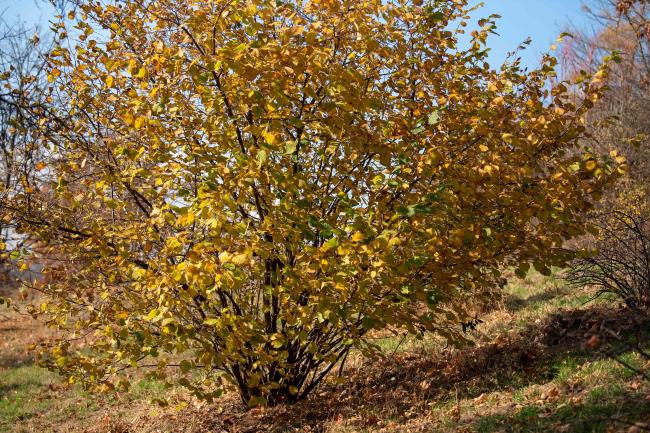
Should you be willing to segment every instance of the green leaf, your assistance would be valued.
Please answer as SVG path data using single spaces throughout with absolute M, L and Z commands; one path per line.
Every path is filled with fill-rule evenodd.
M 425 130 L 424 126 L 417 126 L 411 130 L 411 133 L 416 135 L 421 133 L 421 132 L 425 131 Z
M 445 14 L 444 13 L 440 11 L 436 11 L 429 14 L 429 18 L 434 21 L 440 21 L 444 19 L 445 18 Z
M 323 244 L 322 249 L 325 251 L 335 248 L 338 246 L 338 239 L 339 238 L 333 237 Z
M 398 208 L 397 210 L 398 214 L 404 217 L 410 218 L 416 215 L 416 211 L 415 206 L 411 205 L 412 206 L 403 206 Z
M 376 320 L 370 317 L 367 316 L 362 319 L 362 325 L 364 329 L 374 329 L 377 327 L 378 323 Z
M 427 122 L 429 123 L 428 124 L 432 126 L 437 124 L 439 122 L 440 118 L 438 110 L 434 110 L 429 116 Z
M 533 265 L 536 271 L 545 276 L 550 276 L 552 272 L 550 268 L 544 263 L 540 261 L 534 261 Z
M 285 154 L 292 154 L 296 152 L 297 147 L 297 143 L 294 141 L 290 141 L 285 143 Z
M 179 365 L 180 369 L 183 373 L 186 373 L 190 371 L 192 367 L 192 365 L 189 361 L 185 360 L 182 360 Z
M 439 299 L 435 292 L 431 291 L 428 291 L 426 295 L 427 299 L 427 303 L 431 306 L 437 305 L 439 301 Z
M 247 403 L 249 407 L 253 407 L 264 406 L 267 404 L 267 400 L 265 397 L 261 396 L 254 396 L 249 399 Z
M 257 153 L 256 158 L 261 164 L 265 163 L 267 159 L 267 154 L 266 150 L 262 149 L 260 149 Z
M 522 279 L 525 278 L 530 268 L 530 264 L 527 262 L 521 262 L 515 272 L 516 276 L 517 276 Z

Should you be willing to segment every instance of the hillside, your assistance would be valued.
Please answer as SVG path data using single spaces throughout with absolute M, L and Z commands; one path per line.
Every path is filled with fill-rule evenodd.
M 502 305 L 482 318 L 484 322 L 471 335 L 477 346 L 457 350 L 441 347 L 439 342 L 429 339 L 418 341 L 395 336 L 377 339 L 387 354 L 384 360 L 367 360 L 357 354 L 337 384 L 333 380 L 323 386 L 308 400 L 297 405 L 245 411 L 233 393 L 212 404 L 185 399 L 182 390 L 165 388 L 158 383 L 142 379 L 128 394 L 94 395 L 62 382 L 57 376 L 36 366 L 29 348 L 47 334 L 47 328 L 27 317 L 3 311 L 0 324 L 0 432 L 101 432 L 122 433 L 185 432 L 422 432 L 636 432 L 650 429 L 650 383 L 621 363 L 642 371 L 650 368 L 650 361 L 637 354 L 625 341 L 636 341 L 634 329 L 650 330 L 649 318 L 637 319 L 610 300 L 592 300 L 589 290 L 570 291 L 554 278 L 531 274 L 525 281 L 514 280 Z M 164 395 L 172 397 L 172 406 L 162 407 L 151 401 Z M 616 362 L 608 353 L 620 353 Z

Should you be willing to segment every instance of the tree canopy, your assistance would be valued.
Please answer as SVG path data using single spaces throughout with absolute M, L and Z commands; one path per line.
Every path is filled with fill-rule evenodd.
M 524 275 L 530 264 L 543 273 L 569 259 L 562 242 L 584 233 L 584 213 L 623 166 L 617 155 L 597 155 L 584 146 L 584 116 L 600 96 L 605 68 L 574 83 L 554 82 L 556 59 L 547 55 L 539 69 L 526 72 L 515 59 L 497 69 L 488 65 L 486 44 L 495 27 L 494 16 L 480 21 L 468 40 L 462 37 L 468 14 L 467 1 L 298 0 L 127 0 L 101 3 L 83 0 L 77 12 L 56 25 L 58 45 L 47 58 L 50 102 L 31 108 L 41 118 L 37 144 L 47 151 L 39 165 L 39 185 L 2 196 L 3 217 L 14 222 L 22 234 L 40 242 L 27 256 L 45 263 L 44 278 L 33 286 L 48 295 L 38 311 L 63 332 L 45 362 L 77 381 L 105 387 L 128 386 L 126 371 L 141 366 L 162 377 L 176 379 L 200 397 L 212 399 L 231 381 L 247 404 L 300 400 L 355 348 L 371 353 L 374 347 L 365 337 L 373 330 L 388 328 L 437 333 L 455 344 L 465 341 L 460 324 L 469 318 L 465 301 L 503 282 L 499 270 L 511 265 Z

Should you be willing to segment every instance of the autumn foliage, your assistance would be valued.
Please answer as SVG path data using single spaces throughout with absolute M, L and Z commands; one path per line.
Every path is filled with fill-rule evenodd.
M 555 75 L 555 58 L 546 56 L 539 70 L 524 71 L 515 60 L 496 70 L 487 63 L 487 37 L 494 28 L 493 18 L 483 20 L 468 42 L 459 41 L 466 15 L 466 1 L 425 1 L 126 0 L 102 5 L 88 1 L 57 27 L 59 44 L 49 55 L 49 93 L 62 103 L 32 107 L 40 119 L 39 145 L 47 149 L 36 188 L 2 196 L 2 211 L 24 235 L 39 241 L 38 259 L 46 262 L 45 278 L 35 285 L 48 299 L 37 310 L 63 332 L 45 362 L 75 380 L 107 388 L 128 386 L 128 370 L 141 367 L 162 378 L 177 380 L 200 397 L 212 399 L 232 382 L 249 405 L 302 399 L 355 348 L 369 354 L 378 350 L 366 338 L 373 329 L 405 329 L 416 335 L 431 331 L 459 345 L 464 339 L 460 324 L 469 318 L 465 303 L 484 289 L 501 285 L 500 268 L 513 265 L 521 275 L 532 265 L 543 273 L 569 259 L 562 242 L 584 233 L 583 215 L 621 168 L 622 158 L 594 154 L 580 144 L 585 135 L 584 116 L 600 95 L 606 68 L 575 83 L 550 84 Z

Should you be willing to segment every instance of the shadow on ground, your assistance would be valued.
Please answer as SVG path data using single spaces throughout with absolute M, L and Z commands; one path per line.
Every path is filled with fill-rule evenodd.
M 619 390 L 604 399 L 596 393 L 590 396 L 583 402 L 553 408 L 544 404 L 531 404 L 513 412 L 502 412 L 480 417 L 475 417 L 472 421 L 478 432 L 519 432 L 523 433 L 556 431 L 578 433 L 607 432 L 609 428 L 615 428 L 619 431 L 627 431 L 629 427 L 634 426 L 636 421 L 647 417 L 650 412 L 650 402 L 644 399 L 639 399 L 637 394 L 629 390 Z M 641 428 L 637 427 L 636 431 L 641 432 Z
M 15 368 L 30 366 L 34 364 L 34 358 L 30 354 L 14 353 L 0 353 L 0 369 Z
M 404 432 L 418 431 L 435 432 L 453 430 L 423 422 L 434 408 L 453 413 L 455 402 L 481 398 L 482 394 L 513 393 L 534 384 L 543 385 L 557 378 L 560 373 L 557 366 L 569 359 L 579 364 L 603 358 L 605 352 L 620 349 L 623 340 L 650 336 L 650 317 L 639 317 L 626 310 L 593 306 L 589 308 L 563 311 L 530 324 L 518 333 L 498 338 L 490 344 L 439 353 L 398 353 L 387 359 L 364 363 L 361 367 L 348 370 L 345 376 L 346 382 L 340 385 L 325 384 L 305 401 L 296 405 L 246 411 L 233 397 L 219 402 L 220 412 L 213 406 L 191 408 L 166 420 L 144 415 L 136 424 L 120 422 L 110 428 L 100 422 L 88 431 L 116 432 L 153 431 L 157 422 L 167 422 L 180 428 L 184 417 L 201 424 L 196 431 L 210 431 L 234 433 L 271 432 L 377 431 Z M 640 398 L 628 389 L 621 389 L 603 396 L 593 392 L 584 399 L 558 407 L 539 402 L 496 407 L 490 413 L 474 414 L 455 422 L 454 427 L 461 425 L 465 431 L 492 432 L 500 431 L 511 432 L 557 431 L 556 426 L 566 426 L 566 431 L 577 432 L 607 431 L 603 426 L 616 422 L 627 429 L 625 423 L 647 417 L 650 412 L 650 400 Z M 13 342 L 5 341 L 5 346 L 0 352 L 0 370 L 31 365 L 33 361 L 28 351 L 10 350 Z M 16 344 L 31 335 L 31 327 L 25 326 L 14 338 Z M 14 391 L 15 385 L 6 383 L 0 387 L 0 399 Z M 0 324 L 0 334 L 7 336 L 16 323 L 4 322 Z M 526 304 L 548 300 L 546 294 L 525 298 Z M 595 336 L 599 346 L 592 345 Z M 411 427 L 418 422 L 418 429 Z
M 558 373 L 557 367 L 567 356 L 582 362 L 603 358 L 606 350 L 615 350 L 626 339 L 638 334 L 641 329 L 650 334 L 650 317 L 638 317 L 623 309 L 615 310 L 598 307 L 587 309 L 564 311 L 531 325 L 517 335 L 495 341 L 491 344 L 433 356 L 423 354 L 403 353 L 382 361 L 367 363 L 360 369 L 348 372 L 349 380 L 343 386 L 326 385 L 304 402 L 292 407 L 282 406 L 245 412 L 235 405 L 209 422 L 216 431 L 243 432 L 324 431 L 324 425 L 344 418 L 347 425 L 361 430 L 375 426 L 381 420 L 389 419 L 398 425 L 407 423 L 413 414 L 421 414 L 433 405 L 455 400 L 476 398 L 482 394 L 498 391 L 512 392 L 533 384 L 544 384 L 554 379 Z M 470 420 L 476 430 L 491 431 L 489 425 L 505 425 L 505 431 L 526 431 L 526 420 L 534 418 L 536 423 L 545 416 L 538 416 L 543 407 L 529 406 L 521 409 Z M 599 417 L 621 412 L 621 401 L 612 403 L 600 401 L 595 397 L 596 401 L 566 406 L 540 424 L 539 431 L 543 431 L 549 423 L 570 422 L 578 411 L 598 424 Z M 650 401 L 643 400 L 627 405 L 631 418 L 637 414 L 650 413 Z M 589 346 L 594 336 L 598 336 L 599 350 Z M 584 429 L 573 428 L 569 431 L 591 431 L 592 425 Z M 622 392 L 619 398 L 624 402 L 629 396 Z M 538 431 L 534 424 L 530 424 L 530 431 Z
M 558 292 L 548 292 L 540 293 L 523 298 L 511 294 L 506 296 L 505 305 L 508 311 L 512 312 L 516 312 L 524 309 L 529 306 L 534 304 L 552 300 L 556 298 L 562 294 Z

